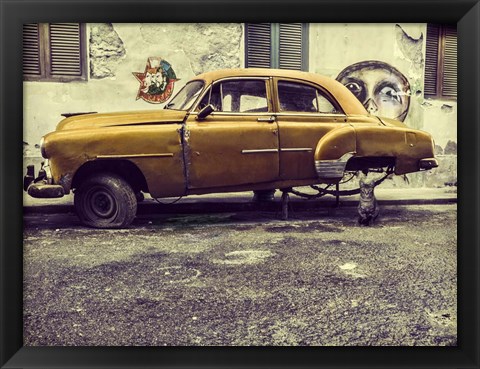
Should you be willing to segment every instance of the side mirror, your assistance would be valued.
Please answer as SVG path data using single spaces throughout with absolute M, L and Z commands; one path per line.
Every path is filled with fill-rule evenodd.
M 213 112 L 215 111 L 215 110 L 212 104 L 209 104 L 203 108 L 198 112 L 196 120 L 203 120 Z

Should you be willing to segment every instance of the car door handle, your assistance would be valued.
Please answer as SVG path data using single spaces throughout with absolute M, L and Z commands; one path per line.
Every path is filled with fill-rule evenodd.
M 271 123 L 275 122 L 275 116 L 271 116 L 269 117 L 261 117 L 257 118 L 257 121 L 260 122 L 264 122 Z

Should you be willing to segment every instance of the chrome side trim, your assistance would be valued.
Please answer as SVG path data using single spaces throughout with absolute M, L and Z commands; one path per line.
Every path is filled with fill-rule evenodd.
M 172 153 L 158 153 L 156 154 L 137 154 L 117 155 L 97 155 L 96 158 L 99 159 L 115 159 L 132 158 L 136 158 L 157 157 L 172 157 L 175 155 Z
M 276 153 L 280 150 L 276 149 L 249 149 L 247 150 L 242 150 L 242 154 L 263 153 Z
M 332 160 L 315 160 L 315 166 L 317 174 L 320 178 L 325 178 L 334 179 L 343 177 L 345 168 L 348 160 L 354 155 L 350 152 L 345 154 L 338 159 Z
M 287 117 L 291 116 L 296 117 L 302 116 L 300 117 L 330 117 L 335 118 L 346 119 L 347 115 L 343 113 L 328 113 L 310 112 L 312 113 L 304 112 L 280 112 L 282 111 L 274 113 L 279 117 Z
M 283 152 L 311 152 L 314 150 L 311 148 L 281 148 L 280 151 Z
M 211 113 L 211 116 L 249 116 L 256 117 L 254 116 L 265 117 L 269 117 L 273 115 L 275 113 L 271 112 L 259 112 L 255 113 L 241 112 L 227 112 L 215 111 Z M 190 115 L 194 116 L 198 115 L 198 112 L 191 112 Z

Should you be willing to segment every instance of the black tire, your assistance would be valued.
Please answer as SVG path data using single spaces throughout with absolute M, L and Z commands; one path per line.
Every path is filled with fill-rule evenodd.
M 75 193 L 74 200 L 75 209 L 80 219 L 85 225 L 96 228 L 121 228 L 129 226 L 135 217 L 137 209 L 137 201 L 134 193 L 130 185 L 122 178 L 115 174 L 98 174 L 87 179 L 82 183 Z

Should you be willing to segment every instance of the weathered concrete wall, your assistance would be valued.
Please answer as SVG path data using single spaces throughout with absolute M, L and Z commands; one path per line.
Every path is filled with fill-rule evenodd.
M 125 57 L 126 53 L 123 41 L 113 27 L 113 24 L 95 24 L 90 27 L 90 45 L 89 49 L 90 63 L 90 77 L 100 79 L 98 78 L 115 77 L 115 72 L 120 61 Z

